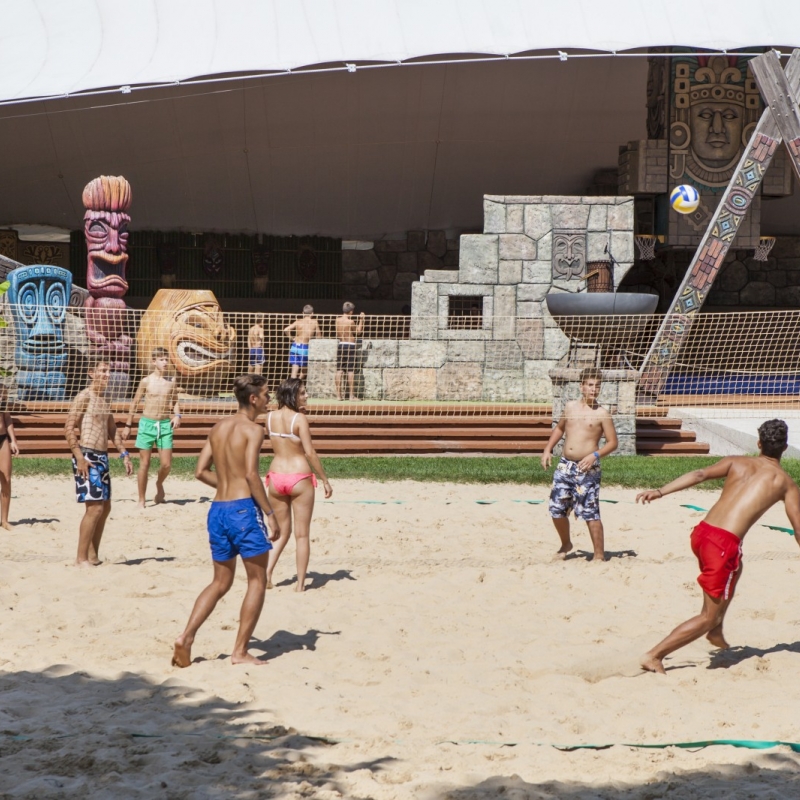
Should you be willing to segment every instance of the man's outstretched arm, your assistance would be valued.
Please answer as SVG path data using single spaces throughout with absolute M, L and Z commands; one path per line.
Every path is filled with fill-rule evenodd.
M 726 477 L 733 462 L 729 456 L 706 468 L 691 471 L 679 477 L 660 488 L 639 493 L 636 498 L 636 502 L 641 502 L 645 504 L 671 493 L 683 490 L 707 481 Z
M 796 541 L 800 546 L 800 491 L 797 486 L 793 481 L 784 499 L 785 507 L 786 512 L 793 529 Z

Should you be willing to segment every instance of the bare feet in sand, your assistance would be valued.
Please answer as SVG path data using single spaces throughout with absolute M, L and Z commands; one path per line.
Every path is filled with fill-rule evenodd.
M 240 664 L 246 664 L 254 666 L 265 666 L 268 662 L 255 657 L 246 652 L 242 655 L 231 655 L 231 663 L 235 665 Z
M 573 546 L 571 542 L 567 545 L 562 545 L 554 557 L 554 560 L 564 560 L 569 552 L 573 550 Z
M 706 636 L 707 640 L 714 646 L 720 649 L 728 649 L 730 646 L 725 639 L 723 634 L 721 628 L 713 628 Z
M 593 563 L 597 562 L 598 563 L 605 563 L 606 561 L 605 553 L 604 552 L 599 554 L 597 553 L 594 554 L 592 560 Z
M 267 578 L 266 585 L 266 589 L 269 590 L 274 589 L 273 584 L 270 578 Z
M 139 500 L 137 503 L 137 508 L 144 510 L 146 506 L 145 500 Z
M 660 674 L 667 675 L 661 659 L 656 657 L 649 653 L 647 653 L 641 658 L 640 665 L 644 670 Z
M 191 657 L 191 643 L 186 643 L 183 636 L 179 636 L 174 643 L 174 650 L 171 665 L 182 668 L 188 667 L 192 664 Z
M 305 586 L 303 585 L 298 584 L 295 588 L 294 592 L 304 592 L 305 590 Z
M 11 531 L 12 529 L 11 524 L 7 521 L 0 523 L 0 527 L 4 528 L 6 530 Z
M 80 561 L 76 560 L 74 566 L 81 568 L 87 568 L 97 566 L 97 564 L 90 560 Z
M 165 494 L 163 486 L 157 482 L 156 485 L 156 493 L 153 501 L 157 504 L 161 504 L 165 502 Z

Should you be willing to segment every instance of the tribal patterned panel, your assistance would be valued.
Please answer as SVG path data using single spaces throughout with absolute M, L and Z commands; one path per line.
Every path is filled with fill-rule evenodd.
M 671 310 L 651 349 L 642 372 L 641 389 L 650 394 L 657 394 L 678 354 L 695 314 L 699 311 L 719 271 L 750 206 L 779 143 L 777 139 L 759 132 L 750 144 L 721 201 L 710 227 L 701 243 Z

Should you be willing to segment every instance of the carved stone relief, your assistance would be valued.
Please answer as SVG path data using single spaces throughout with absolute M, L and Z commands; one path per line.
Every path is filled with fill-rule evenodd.
M 748 73 L 748 57 L 728 56 L 690 56 L 672 59 L 672 92 L 670 112 L 670 176 L 672 185 L 685 182 L 694 184 L 702 193 L 704 189 L 714 190 L 718 193 L 727 186 L 762 111 L 760 96 L 754 81 Z
M 4 230 L 0 232 L 0 255 L 16 260 L 17 258 L 17 244 L 18 240 L 16 231 L 12 230 Z
M 554 280 L 579 280 L 584 276 L 586 263 L 586 254 L 587 248 L 586 233 L 582 231 L 554 229 L 552 247 L 552 275 Z

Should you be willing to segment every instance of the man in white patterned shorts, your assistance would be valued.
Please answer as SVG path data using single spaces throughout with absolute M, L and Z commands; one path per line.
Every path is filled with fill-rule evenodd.
M 601 371 L 596 368 L 585 368 L 581 374 L 581 400 L 571 401 L 566 404 L 563 415 L 556 426 L 541 457 L 543 469 L 550 468 L 553 448 L 565 437 L 562 457 L 556 468 L 549 503 L 549 511 L 561 541 L 561 546 L 557 553 L 563 558 L 573 549 L 570 534 L 569 512 L 573 510 L 576 518 L 586 520 L 592 542 L 595 561 L 605 561 L 604 532 L 599 510 L 599 493 L 601 478 L 600 458 L 617 449 L 618 441 L 612 418 L 608 410 L 599 405 L 597 400 L 601 387 Z M 601 437 L 605 437 L 605 444 L 599 448 Z

